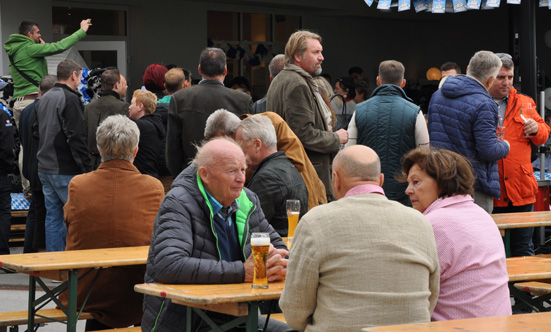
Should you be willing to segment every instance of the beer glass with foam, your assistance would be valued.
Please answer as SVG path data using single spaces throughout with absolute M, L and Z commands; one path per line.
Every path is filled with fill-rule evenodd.
M 294 233 L 296 228 L 298 224 L 300 212 L 300 200 L 292 199 L 293 200 L 288 200 L 286 201 L 286 205 L 288 221 L 288 244 L 290 244 L 294 236 Z
M 254 263 L 254 272 L 253 279 L 252 288 L 268 288 L 267 269 L 267 263 L 270 244 L 270 238 L 269 233 L 252 233 L 251 240 L 251 244 L 252 252 Z

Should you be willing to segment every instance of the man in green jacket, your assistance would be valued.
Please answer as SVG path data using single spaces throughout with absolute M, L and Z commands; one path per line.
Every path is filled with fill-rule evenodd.
M 14 82 L 14 97 L 17 101 L 14 105 L 14 117 L 17 124 L 21 110 L 36 99 L 38 92 L 38 83 L 48 72 L 46 57 L 63 52 L 85 37 L 88 29 L 92 24 L 90 19 L 85 19 L 80 24 L 80 29 L 71 35 L 55 43 L 45 43 L 41 36 L 37 22 L 27 21 L 22 21 L 17 34 L 11 34 L 9 38 L 4 44 L 4 49 L 10 58 L 9 69 Z
M 14 94 L 15 102 L 13 108 L 13 116 L 17 127 L 19 127 L 19 116 L 24 108 L 34 102 L 38 95 L 38 88 L 40 80 L 48 73 L 47 61 L 45 57 L 61 53 L 73 46 L 80 40 L 85 37 L 88 29 L 92 24 L 90 19 L 81 21 L 79 30 L 58 42 L 54 43 L 45 43 L 41 36 L 40 30 L 37 23 L 32 21 L 23 21 L 19 26 L 17 34 L 11 34 L 9 38 L 4 44 L 4 48 L 9 58 L 9 65 L 10 71 L 14 84 Z M 22 177 L 23 190 L 26 191 L 29 187 L 28 181 Z M 21 169 L 22 159 L 19 163 Z

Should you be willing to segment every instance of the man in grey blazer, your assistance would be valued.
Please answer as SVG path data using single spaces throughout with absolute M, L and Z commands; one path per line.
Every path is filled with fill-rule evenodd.
M 382 188 L 383 178 L 379 157 L 370 147 L 356 144 L 339 152 L 333 161 L 333 190 L 338 200 L 312 209 L 300 220 L 294 236 L 289 258 L 285 287 L 279 303 L 289 326 L 298 331 L 334 331 L 353 332 L 371 326 L 429 322 L 439 293 L 440 269 L 433 230 L 429 221 L 418 211 L 386 198 Z
M 203 77 L 198 85 L 174 93 L 169 106 L 167 126 L 166 155 L 167 167 L 173 176 L 177 176 L 188 164 L 194 157 L 196 150 L 195 145 L 200 143 L 204 138 L 204 131 L 207 118 L 216 110 L 223 108 L 237 115 L 253 113 L 252 100 L 250 96 L 242 92 L 227 88 L 222 84 L 227 73 L 226 58 L 224 51 L 218 48 L 206 48 L 201 52 L 198 70 Z

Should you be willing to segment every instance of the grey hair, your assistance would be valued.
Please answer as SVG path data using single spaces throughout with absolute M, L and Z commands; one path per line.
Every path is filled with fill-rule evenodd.
M 113 115 L 106 118 L 98 127 L 96 133 L 97 146 L 100 153 L 102 162 L 106 162 L 111 160 L 118 159 L 124 160 L 132 162 L 134 157 L 134 152 L 139 142 L 140 132 L 136 123 L 125 116 L 121 115 Z
M 242 129 L 241 135 L 246 144 L 251 144 L 251 141 L 258 138 L 268 149 L 275 150 L 277 149 L 277 138 L 274 126 L 269 118 L 265 116 L 257 115 L 259 116 L 251 116 L 241 121 L 238 127 Z
M 270 74 L 274 79 L 284 68 L 285 58 L 285 54 L 278 54 L 271 60 L 268 67 L 269 69 Z
M 376 154 L 376 159 L 370 163 L 366 163 L 353 157 L 350 153 L 346 153 L 346 150 L 342 150 L 344 151 L 339 152 L 335 158 L 333 165 L 338 164 L 338 167 L 342 173 L 343 176 L 348 178 L 351 177 L 358 178 L 365 181 L 378 181 L 381 173 L 381 167 L 380 158 Z
M 514 68 L 514 64 L 513 60 L 508 58 L 503 57 L 500 59 L 502 63 L 502 67 L 504 67 L 508 69 L 510 69 Z
M 476 79 L 480 82 L 484 84 L 492 77 L 496 77 L 499 71 L 502 66 L 502 62 L 500 58 L 492 52 L 488 51 L 480 51 L 476 52 L 470 60 L 469 65 L 467 71 L 467 75 Z
M 230 112 L 225 109 L 218 109 L 207 118 L 204 134 L 205 140 L 210 140 L 215 137 L 220 135 L 225 136 L 233 136 L 237 128 L 241 121 L 238 116 Z
M 224 140 L 234 144 L 236 146 L 241 150 L 241 146 L 233 139 L 229 137 L 225 136 L 215 137 L 209 141 L 206 140 L 202 141 L 201 145 L 196 145 L 197 152 L 194 158 L 190 164 L 196 167 L 197 169 L 202 166 L 206 166 L 216 161 L 216 156 L 213 156 L 212 153 L 207 153 L 204 149 L 205 145 L 210 142 L 216 140 Z

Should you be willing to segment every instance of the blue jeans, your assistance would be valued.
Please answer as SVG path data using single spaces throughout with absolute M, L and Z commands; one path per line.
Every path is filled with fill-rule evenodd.
M 10 254 L 9 243 L 10 234 L 11 226 L 11 194 L 12 185 L 10 177 L 6 175 L 0 175 L 0 255 Z
M 61 175 L 44 173 L 39 171 L 38 174 L 43 186 L 43 190 L 45 202 L 46 212 L 45 228 L 46 234 L 46 251 L 64 251 L 65 249 L 67 229 L 64 220 L 64 216 L 63 207 L 67 201 L 68 195 L 68 186 L 70 181 L 75 175 Z

